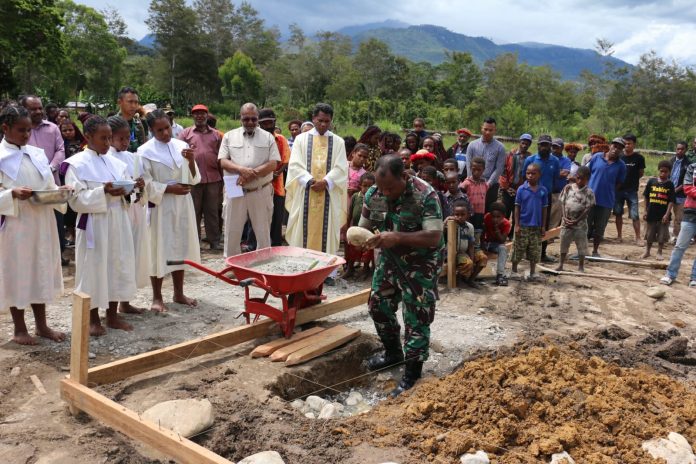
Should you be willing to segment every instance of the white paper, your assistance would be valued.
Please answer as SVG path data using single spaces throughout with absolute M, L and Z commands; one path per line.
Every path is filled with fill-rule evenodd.
M 239 175 L 223 176 L 225 188 L 227 198 L 235 198 L 242 197 L 244 194 L 243 190 L 241 186 L 237 184 Z
M 135 154 L 134 157 L 134 170 L 133 168 L 134 176 L 133 174 L 134 179 L 138 179 L 140 176 L 140 165 L 141 161 L 139 155 Z

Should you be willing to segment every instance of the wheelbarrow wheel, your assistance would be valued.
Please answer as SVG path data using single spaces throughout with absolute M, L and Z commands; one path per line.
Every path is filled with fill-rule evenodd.
M 288 304 L 297 308 L 300 309 L 315 305 L 321 302 L 321 298 L 323 286 L 323 284 L 318 287 L 318 288 L 304 292 L 300 292 L 292 294 L 288 297 Z M 306 298 L 308 294 L 311 298 Z

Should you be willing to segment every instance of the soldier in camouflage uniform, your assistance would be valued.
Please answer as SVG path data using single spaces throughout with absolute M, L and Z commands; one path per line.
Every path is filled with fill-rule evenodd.
M 120 109 L 118 115 L 122 117 L 129 123 L 131 135 L 128 151 L 135 153 L 139 147 L 145 143 L 148 139 L 144 124 L 138 113 L 139 106 L 139 96 L 136 90 L 131 87 L 122 87 L 118 93 L 118 104 Z
M 406 359 L 404 376 L 391 396 L 396 396 L 405 390 L 411 388 L 420 377 L 423 363 L 428 357 L 430 326 L 434 318 L 439 260 L 439 251 L 442 241 L 442 213 L 437 194 L 429 184 L 404 172 L 403 162 L 397 155 L 386 155 L 378 159 L 375 184 L 366 193 L 359 226 L 380 232 L 368 241 L 367 247 L 381 249 L 372 282 L 372 293 L 368 304 L 370 314 L 385 348 L 384 352 L 370 358 L 367 365 L 370 370 L 377 370 L 400 362 Z M 396 315 L 400 303 L 403 303 L 403 316 L 405 327 L 405 346 L 402 352 L 400 336 L 400 328 Z

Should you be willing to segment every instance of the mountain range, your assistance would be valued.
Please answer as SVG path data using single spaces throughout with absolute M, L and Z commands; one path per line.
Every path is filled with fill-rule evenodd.
M 356 47 L 363 41 L 374 37 L 386 43 L 394 54 L 402 56 L 416 62 L 424 61 L 437 65 L 445 60 L 447 51 L 469 52 L 477 64 L 482 65 L 488 60 L 505 53 L 516 53 L 519 61 L 534 66 L 549 66 L 567 80 L 576 80 L 585 69 L 598 75 L 604 71 L 606 62 L 618 67 L 632 67 L 632 65 L 616 58 L 602 56 L 594 50 L 576 48 L 533 42 L 498 44 L 489 38 L 469 36 L 451 31 L 443 27 L 432 25 L 411 25 L 393 19 L 377 23 L 370 23 L 345 27 L 335 31 L 350 37 Z M 151 49 L 154 44 L 154 35 L 148 34 L 137 43 Z
M 443 27 L 432 25 L 410 25 L 393 21 L 386 21 L 381 23 L 366 24 L 358 27 L 352 26 L 337 30 L 337 32 L 350 36 L 356 45 L 370 38 L 376 38 L 386 43 L 394 54 L 403 56 L 413 61 L 424 61 L 436 64 L 443 62 L 446 57 L 446 51 L 468 52 L 479 65 L 501 54 L 508 53 L 516 53 L 520 62 L 535 66 L 548 65 L 565 79 L 576 80 L 584 69 L 600 75 L 608 61 L 618 67 L 632 67 L 628 63 L 613 57 L 605 57 L 599 54 L 595 50 L 575 48 L 534 42 L 527 42 L 507 44 L 497 44 L 490 39 L 482 37 L 473 37 L 451 31 Z

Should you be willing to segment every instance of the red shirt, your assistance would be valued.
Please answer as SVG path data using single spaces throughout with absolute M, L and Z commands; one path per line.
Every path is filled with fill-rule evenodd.
M 201 183 L 209 183 L 222 181 L 222 175 L 218 163 L 218 154 L 222 138 L 217 130 L 209 127 L 204 131 L 198 131 L 194 125 L 185 129 L 179 134 L 178 138 L 192 146 L 194 150 L 196 163 L 201 175 Z
M 469 177 L 460 184 L 460 188 L 466 193 L 473 210 L 470 214 L 484 214 L 485 210 L 485 201 L 488 188 L 486 181 L 482 178 L 477 182 L 473 178 Z
M 490 213 L 486 213 L 484 217 L 484 232 L 482 240 L 483 242 L 492 243 L 500 243 L 498 240 L 493 238 L 495 234 L 495 229 L 492 216 Z M 501 225 L 500 224 L 499 229 L 503 236 L 506 237 L 509 235 L 511 228 L 511 222 L 507 219 L 503 218 Z

